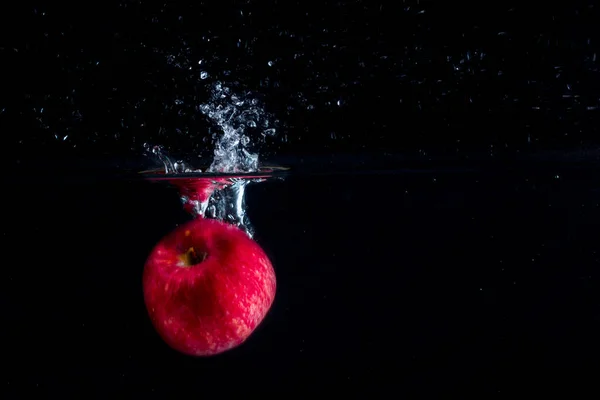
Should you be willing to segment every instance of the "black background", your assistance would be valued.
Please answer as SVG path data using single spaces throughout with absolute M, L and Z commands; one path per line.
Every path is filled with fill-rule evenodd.
M 140 393 L 157 396 L 259 394 L 289 397 L 304 390 L 325 395 L 365 394 L 376 397 L 408 393 L 423 396 L 473 392 L 486 397 L 555 391 L 593 390 L 597 368 L 600 313 L 598 231 L 600 212 L 596 159 L 598 86 L 594 3 L 528 10 L 508 4 L 438 5 L 431 2 L 392 5 L 361 2 L 325 3 L 312 10 L 300 5 L 223 2 L 220 6 L 128 2 L 99 5 L 58 5 L 22 3 L 4 14 L 2 56 L 6 67 L 1 118 L 3 151 L 2 304 L 2 390 L 17 399 L 29 393 L 90 396 L 111 393 Z M 287 179 L 251 185 L 247 194 L 248 212 L 258 240 L 272 259 L 278 278 L 277 300 L 267 318 L 245 345 L 218 357 L 198 359 L 176 354 L 159 339 L 146 315 L 141 290 L 142 265 L 153 245 L 178 224 L 188 219 L 173 188 L 139 180 L 134 172 L 155 165 L 142 155 L 142 142 L 162 143 L 179 156 L 211 155 L 205 138 L 209 124 L 194 112 L 192 98 L 206 95 L 205 83 L 192 82 L 188 72 L 165 61 L 165 55 L 181 52 L 183 39 L 191 43 L 184 58 L 210 60 L 211 75 L 230 69 L 241 87 L 256 92 L 279 121 L 277 136 L 260 144 L 262 158 L 293 167 Z M 254 41 L 249 50 L 240 51 L 228 37 Z M 185 99 L 183 110 L 168 106 L 176 96 Z M 487 54 L 476 61 L 462 61 L 467 54 Z M 239 11 L 254 13 L 250 21 L 238 18 Z M 222 39 L 201 41 L 209 33 Z M 190 134 L 175 131 L 190 126 Z M 140 97 L 149 99 L 136 109 Z

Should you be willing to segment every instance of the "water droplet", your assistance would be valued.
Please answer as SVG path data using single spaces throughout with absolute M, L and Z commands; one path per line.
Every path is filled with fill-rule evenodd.
M 186 168 L 186 167 L 183 161 L 178 161 L 173 164 L 174 168 L 174 172 L 179 173 L 181 173 L 185 172 Z
M 237 106 L 242 106 L 244 103 L 245 102 L 238 97 L 239 96 L 233 95 L 231 97 L 232 102 Z

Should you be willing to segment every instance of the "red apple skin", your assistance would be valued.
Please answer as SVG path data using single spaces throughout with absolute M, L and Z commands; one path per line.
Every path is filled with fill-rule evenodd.
M 264 318 L 274 300 L 276 289 L 275 272 L 267 256 L 258 244 L 237 227 L 214 219 L 197 218 L 179 227 L 165 237 L 155 246 L 146 262 L 143 275 L 143 287 L 145 303 L 153 325 L 165 342 L 174 349 L 184 354 L 196 356 L 209 356 L 218 354 L 238 346 L 246 340 Z M 206 252 L 205 260 L 191 266 L 184 266 L 181 257 L 190 247 L 194 247 L 197 253 Z

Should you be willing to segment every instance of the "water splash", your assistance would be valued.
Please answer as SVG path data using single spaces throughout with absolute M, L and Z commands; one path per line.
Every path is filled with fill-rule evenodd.
M 245 189 L 250 182 L 257 181 L 261 179 L 247 179 L 231 177 L 197 177 L 199 178 L 181 179 L 172 179 L 170 182 L 179 189 L 184 209 L 192 214 L 195 218 L 200 217 L 211 218 L 226 222 L 236 226 L 243 230 L 251 237 L 254 231 L 246 215 L 245 208 Z
M 192 172 L 202 172 L 202 169 L 193 169 L 187 166 L 185 162 L 181 160 L 175 161 L 172 160 L 164 146 L 160 145 L 152 145 L 148 143 L 144 143 L 143 146 L 145 155 L 152 157 L 155 161 L 159 162 L 163 166 L 165 174 L 191 173 Z
M 247 185 L 252 182 L 261 182 L 267 178 L 243 174 L 236 176 L 216 176 L 212 175 L 189 177 L 181 176 L 182 173 L 202 173 L 202 169 L 194 169 L 188 166 L 182 161 L 173 161 L 163 146 L 145 143 L 144 147 L 146 154 L 163 165 L 163 173 L 172 177 L 166 179 L 180 191 L 180 198 L 185 210 L 192 214 L 195 218 L 200 217 L 212 218 L 226 222 L 236 226 L 244 231 L 252 238 L 254 230 L 247 217 L 245 203 L 245 190 Z
M 254 230 L 248 219 L 246 214 L 245 197 L 245 190 L 250 180 L 233 178 L 230 185 L 224 185 L 219 189 L 215 190 L 213 194 L 209 199 L 206 207 L 204 217 L 213 218 L 227 222 L 236 226 L 243 230 L 252 238 Z
M 213 136 L 215 140 L 214 157 L 208 171 L 225 173 L 248 172 L 258 171 L 258 153 L 252 151 L 252 141 L 251 136 L 257 136 L 257 132 L 265 136 L 275 136 L 276 130 L 272 127 L 273 122 L 258 99 L 249 92 L 241 94 L 233 92 L 230 87 L 226 86 L 221 82 L 215 82 L 211 87 L 209 101 L 199 106 L 199 110 L 218 126 L 221 132 Z

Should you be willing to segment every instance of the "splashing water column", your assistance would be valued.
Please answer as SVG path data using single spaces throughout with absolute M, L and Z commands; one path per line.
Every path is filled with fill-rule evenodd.
M 146 262 L 143 275 L 144 300 L 151 320 L 157 332 L 170 347 L 184 354 L 195 356 L 210 356 L 219 354 L 236 347 L 243 343 L 263 320 L 274 301 L 276 286 L 275 272 L 269 259 L 259 244 L 252 239 L 249 227 L 241 215 L 229 222 L 223 216 L 230 215 L 224 207 L 232 201 L 210 202 L 216 198 L 232 200 L 224 192 L 228 189 L 235 189 L 242 181 L 224 177 L 173 178 L 164 176 L 166 180 L 178 188 L 184 201 L 184 207 L 196 217 L 163 237 L 151 252 Z M 236 205 L 242 204 L 243 190 L 232 190 Z M 208 213 L 207 208 L 209 204 L 217 212 Z
M 224 189 L 228 183 L 226 179 L 221 178 L 213 179 L 200 179 L 173 179 L 168 182 L 176 187 L 180 191 L 181 199 L 183 203 L 184 209 L 195 217 L 204 217 L 207 206 L 212 195 L 217 188 Z

